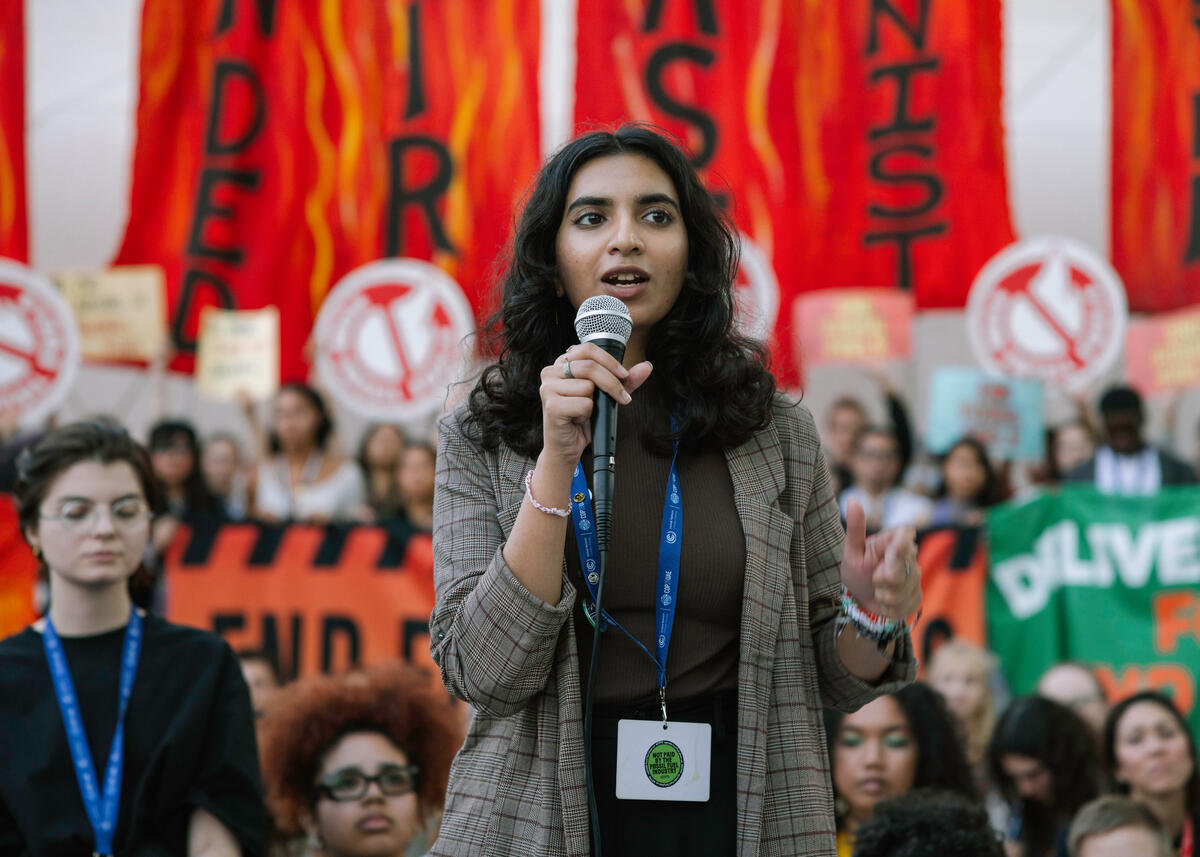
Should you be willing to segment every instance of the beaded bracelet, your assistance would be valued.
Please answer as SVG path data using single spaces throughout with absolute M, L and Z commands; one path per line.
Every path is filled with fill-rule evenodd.
M 839 633 L 849 625 L 853 625 L 858 636 L 876 643 L 877 647 L 883 651 L 889 643 L 909 633 L 920 617 L 920 610 L 911 622 L 893 619 L 872 613 L 862 608 L 843 585 L 838 605 L 842 613 L 838 618 Z
M 531 486 L 534 470 L 530 469 L 527 473 L 524 480 L 525 495 L 527 496 L 534 508 L 541 512 L 562 518 L 569 517 L 570 511 L 555 507 L 546 506 L 538 502 L 534 497 L 532 493 Z

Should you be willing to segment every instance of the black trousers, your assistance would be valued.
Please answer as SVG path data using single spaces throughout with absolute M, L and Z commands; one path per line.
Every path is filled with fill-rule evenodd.
M 668 717 L 673 721 L 710 723 L 712 728 L 710 799 L 706 802 L 619 800 L 615 795 L 618 720 L 627 718 L 658 719 L 661 715 L 658 698 L 623 707 L 595 707 L 592 741 L 593 765 L 603 857 L 664 857 L 704 855 L 735 855 L 737 830 L 737 690 L 731 690 L 711 695 L 675 701 L 668 696 Z

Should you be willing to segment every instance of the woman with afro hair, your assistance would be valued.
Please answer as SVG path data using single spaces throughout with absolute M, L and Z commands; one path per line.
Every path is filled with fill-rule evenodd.
M 450 762 L 461 741 L 460 720 L 441 689 L 422 672 L 397 662 L 341 677 L 316 677 L 303 680 L 281 690 L 262 724 L 264 779 L 268 805 L 281 838 L 307 835 L 305 853 L 339 857 L 401 857 L 421 832 L 427 841 L 433 838 L 429 825 L 441 814 Z

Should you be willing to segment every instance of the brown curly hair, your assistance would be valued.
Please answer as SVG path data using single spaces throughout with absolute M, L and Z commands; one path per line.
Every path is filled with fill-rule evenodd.
M 346 676 L 306 678 L 282 689 L 274 699 L 261 724 L 263 775 L 267 803 L 279 832 L 288 836 L 301 834 L 299 818 L 312 811 L 317 799 L 316 777 L 326 753 L 346 734 L 363 731 L 380 733 L 400 748 L 419 769 L 417 795 L 423 819 L 442 806 L 451 761 L 462 740 L 461 719 L 442 688 L 424 673 L 397 660 Z

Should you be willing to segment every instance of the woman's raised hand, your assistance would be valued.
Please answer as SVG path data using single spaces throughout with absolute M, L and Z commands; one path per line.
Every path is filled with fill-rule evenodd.
M 542 370 L 540 392 L 543 414 L 543 455 L 572 469 L 590 440 L 594 393 L 597 388 L 606 392 L 620 405 L 631 402 L 630 394 L 643 384 L 653 369 L 647 360 L 626 370 L 617 359 L 593 343 L 573 345 L 553 363 Z

